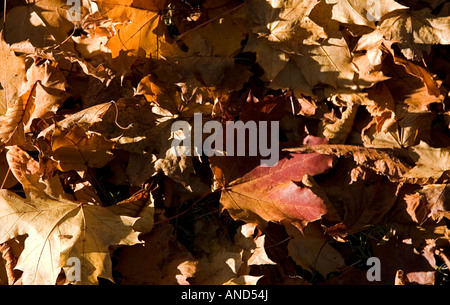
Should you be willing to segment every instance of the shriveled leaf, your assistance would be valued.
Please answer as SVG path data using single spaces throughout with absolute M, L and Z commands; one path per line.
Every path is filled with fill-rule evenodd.
M 402 180 L 405 174 L 410 168 L 408 165 L 391 153 L 382 150 L 350 145 L 341 145 L 323 144 L 321 145 L 312 145 L 295 148 L 285 149 L 289 151 L 304 152 L 315 152 L 323 154 L 332 154 L 337 156 L 352 157 L 355 162 L 359 165 L 363 165 L 368 167 L 380 174 L 386 175 L 391 181 L 398 181 Z

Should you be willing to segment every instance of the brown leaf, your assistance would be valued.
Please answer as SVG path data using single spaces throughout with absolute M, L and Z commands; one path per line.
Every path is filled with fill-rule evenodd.
M 404 56 L 410 60 L 420 60 L 422 57 L 422 51 L 429 51 L 430 45 L 437 44 L 450 44 L 449 30 L 450 26 L 449 17 L 436 17 L 432 15 L 428 7 L 419 11 L 409 10 L 396 10 L 384 17 L 379 27 L 387 40 L 400 41 L 399 45 Z
M 27 168 L 28 164 L 22 162 L 32 160 L 21 151 L 22 158 L 16 158 L 12 154 L 14 150 L 9 152 L 12 172 L 26 188 L 27 197 L 23 198 L 8 190 L 2 190 L 0 195 L 1 215 L 4 224 L 0 229 L 3 237 L 1 243 L 21 235 L 28 234 L 23 250 L 16 268 L 23 271 L 22 278 L 22 284 L 55 284 L 62 267 L 67 272 L 70 267 L 66 263 L 71 256 L 80 259 L 81 277 L 77 284 L 96 284 L 98 275 L 112 281 L 111 262 L 108 249 L 110 245 L 131 244 L 139 243 L 138 232 L 133 231 L 132 227 L 138 218 L 115 214 L 113 210 L 86 203 L 75 202 L 62 198 L 58 200 L 54 199 L 45 192 L 39 189 L 27 188 L 34 186 L 33 181 L 38 181 L 39 171 L 31 166 L 31 171 Z
M 404 181 L 404 174 L 409 171 L 410 167 L 404 162 L 397 158 L 393 153 L 386 150 L 376 149 L 350 145 L 318 144 L 320 145 L 310 145 L 297 148 L 284 149 L 287 151 L 298 152 L 315 152 L 323 154 L 332 154 L 337 156 L 350 157 L 359 165 L 362 165 L 370 168 L 380 174 L 385 175 L 392 181 Z
M 25 140 L 24 130 L 24 126 L 28 123 L 35 108 L 36 82 L 28 91 L 8 106 L 6 113 L 0 117 L 0 145 L 17 145 L 24 144 Z
M 345 266 L 344 260 L 340 253 L 332 247 L 329 243 L 331 239 L 325 235 L 318 222 L 314 222 L 307 225 L 303 232 L 301 232 L 296 228 L 290 225 L 286 225 L 286 229 L 291 238 L 288 245 L 289 256 L 301 267 L 305 270 L 312 272 L 317 271 L 325 277 L 330 273 L 340 271 L 341 268 Z
M 137 245 L 125 248 L 120 251 L 117 266 L 115 270 L 121 274 L 121 279 L 120 284 L 125 285 L 170 285 L 185 284 L 189 285 L 188 279 L 193 277 L 197 268 L 197 263 L 193 255 L 178 241 L 173 233 L 173 227 L 169 223 L 165 223 L 156 227 L 152 232 L 143 236 L 145 245 Z
M 23 94 L 22 85 L 26 81 L 25 56 L 16 56 L 14 52 L 11 49 L 10 45 L 4 41 L 3 32 L 0 32 L 0 65 L 2 72 L 0 75 L 0 114 L 5 114 L 9 104 L 19 98 L 19 96 Z M 7 71 L 13 71 L 16 73 L 10 73 Z

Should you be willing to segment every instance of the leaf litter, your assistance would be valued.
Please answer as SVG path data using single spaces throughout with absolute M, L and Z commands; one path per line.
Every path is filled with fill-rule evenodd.
M 83 1 L 76 21 L 64 0 L 43 0 L 32 2 L 7 1 L 0 30 L 0 215 L 1 284 L 101 284 L 107 281 L 119 284 L 178 284 L 182 285 L 237 284 L 380 284 L 368 280 L 366 260 L 373 255 L 382 260 L 382 284 L 442 284 L 448 282 L 449 242 L 450 113 L 449 108 L 450 9 L 444 0 L 414 2 L 406 0 L 365 1 L 355 0 L 251 0 Z M 217 121 L 221 127 L 236 121 L 253 122 L 272 121 L 280 123 L 279 163 L 272 167 L 261 167 L 259 156 L 176 155 L 171 148 L 172 140 L 181 135 L 171 131 L 172 124 L 182 120 L 191 123 L 200 112 L 204 122 Z M 70 261 L 74 257 L 81 261 L 81 277 L 73 282 Z

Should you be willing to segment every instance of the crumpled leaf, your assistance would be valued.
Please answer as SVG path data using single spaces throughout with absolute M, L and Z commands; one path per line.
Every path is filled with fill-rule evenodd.
M 407 212 L 415 222 L 421 224 L 429 218 L 431 218 L 437 222 L 443 217 L 449 218 L 450 216 L 447 205 L 449 192 L 448 184 L 429 184 L 431 185 L 426 185 L 416 193 L 405 196 L 405 201 L 407 205 Z
M 371 169 L 380 174 L 385 175 L 392 181 L 403 181 L 405 174 L 411 169 L 408 165 L 390 152 L 377 149 L 348 145 L 319 144 L 317 145 L 310 145 L 297 148 L 290 148 L 284 150 L 299 152 L 315 152 L 323 154 L 332 154 L 337 156 L 352 157 L 356 164 L 371 168 Z

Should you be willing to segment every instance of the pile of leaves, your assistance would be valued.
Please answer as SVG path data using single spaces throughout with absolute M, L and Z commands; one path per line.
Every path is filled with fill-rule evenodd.
M 450 85 L 450 4 L 443 0 L 240 0 L 83 0 L 71 7 L 63 0 L 6 0 L 0 27 L 0 246 L 3 258 L 0 279 L 1 284 L 359 284 L 443 284 L 449 280 L 450 129 L 449 93 Z M 273 167 L 261 167 L 260 157 L 177 155 L 171 147 L 172 140 L 181 136 L 170 127 L 179 120 L 192 122 L 195 113 L 201 113 L 204 121 L 278 121 L 280 125 L 280 161 Z M 366 278 L 368 257 L 380 258 L 382 281 L 370 282 Z M 72 258 L 80 259 L 81 278 L 74 282 L 70 274 Z

